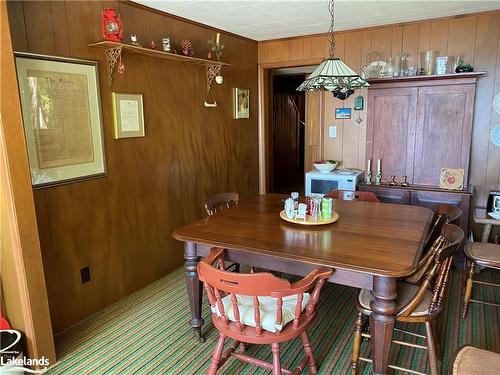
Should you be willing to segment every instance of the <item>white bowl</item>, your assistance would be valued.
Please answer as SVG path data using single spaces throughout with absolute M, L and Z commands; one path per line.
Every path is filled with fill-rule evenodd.
M 316 169 L 317 170 L 323 173 L 328 173 L 332 171 L 337 167 L 337 163 L 320 163 L 322 164 L 317 163 L 313 163 L 313 164 Z

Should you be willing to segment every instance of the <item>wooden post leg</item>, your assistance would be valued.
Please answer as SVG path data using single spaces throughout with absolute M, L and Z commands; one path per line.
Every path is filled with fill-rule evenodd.
M 191 326 L 197 338 L 200 342 L 204 342 L 204 339 L 201 334 L 201 328 L 204 323 L 204 321 L 201 316 L 202 298 L 202 282 L 201 284 L 198 278 L 197 269 L 198 258 L 195 244 L 190 242 L 186 242 L 184 250 L 185 265 L 186 283 L 187 290 L 191 312 Z
M 370 323 L 373 366 L 373 374 L 380 375 L 388 373 L 388 361 L 392 338 L 394 325 L 395 321 L 396 305 L 395 301 L 397 296 L 396 283 L 396 279 L 388 277 L 374 276 L 372 293 L 375 299 L 371 302 L 371 309 L 373 312 L 370 317 Z
M 465 319 L 467 312 L 469 301 L 470 300 L 473 283 L 474 267 L 474 262 L 470 260 L 468 260 L 468 268 L 466 278 L 466 282 L 464 294 L 463 310 L 462 314 L 462 318 Z
M 357 375 L 357 371 L 360 351 L 361 343 L 362 339 L 362 335 L 364 320 L 363 313 L 359 312 L 356 319 L 354 336 L 353 343 L 352 353 L 351 370 L 351 375 Z
M 281 369 L 280 356 L 280 344 L 278 343 L 272 343 L 271 345 L 272 349 L 273 363 L 273 367 L 272 374 L 275 375 L 281 375 L 282 373 Z
M 492 224 L 485 224 L 483 230 L 481 241 L 482 242 L 488 242 L 490 234 L 492 228 Z
M 427 343 L 428 351 L 428 355 L 431 371 L 431 375 L 437 375 L 439 374 L 436 351 L 432 328 L 430 320 L 425 322 L 426 332 Z

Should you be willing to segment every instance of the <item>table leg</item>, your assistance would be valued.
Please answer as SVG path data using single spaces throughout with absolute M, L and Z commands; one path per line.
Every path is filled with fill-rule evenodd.
M 490 234 L 492 228 L 492 224 L 484 224 L 483 232 L 482 235 L 481 242 L 488 242 Z
M 204 339 L 201 334 L 201 328 L 204 323 L 204 321 L 201 316 L 202 300 L 202 283 L 198 280 L 197 265 L 199 258 L 196 251 L 196 245 L 190 242 L 186 242 L 184 247 L 185 269 L 187 291 L 191 312 L 191 320 L 190 324 L 199 342 L 204 342 Z
M 372 346 L 373 374 L 380 375 L 388 373 L 388 361 L 391 344 L 394 325 L 395 321 L 396 305 L 395 301 L 397 296 L 396 285 L 396 279 L 388 277 L 374 276 L 372 293 L 375 299 L 371 304 L 371 309 L 373 312 L 370 317 L 370 326 Z

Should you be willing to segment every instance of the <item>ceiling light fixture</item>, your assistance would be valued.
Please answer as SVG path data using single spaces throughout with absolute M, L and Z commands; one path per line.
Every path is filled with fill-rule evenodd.
M 341 58 L 334 57 L 335 49 L 334 20 L 334 0 L 329 0 L 329 10 L 331 17 L 331 23 L 328 36 L 329 46 L 329 58 L 325 59 L 301 85 L 297 89 L 297 91 L 331 91 L 334 97 L 344 100 L 350 96 L 358 88 L 368 87 L 370 85 L 340 59 Z

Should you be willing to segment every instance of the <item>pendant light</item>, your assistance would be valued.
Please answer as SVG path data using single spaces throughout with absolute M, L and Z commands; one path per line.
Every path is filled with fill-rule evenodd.
M 334 0 L 329 0 L 329 10 L 331 17 L 331 23 L 328 36 L 329 46 L 329 58 L 325 59 L 301 85 L 297 89 L 297 91 L 330 91 L 337 98 L 344 100 L 350 96 L 358 88 L 368 87 L 370 85 L 340 59 L 341 58 L 334 57 L 335 49 L 334 20 Z

